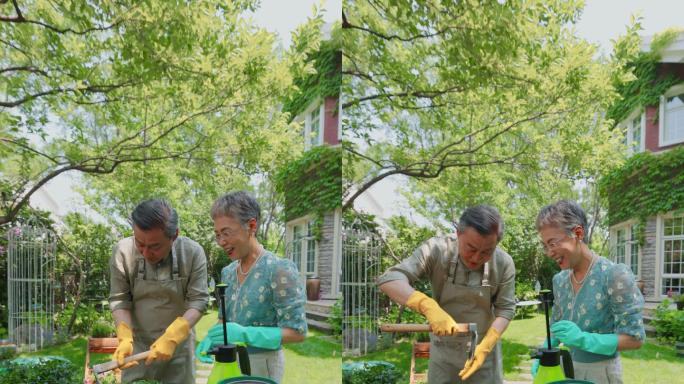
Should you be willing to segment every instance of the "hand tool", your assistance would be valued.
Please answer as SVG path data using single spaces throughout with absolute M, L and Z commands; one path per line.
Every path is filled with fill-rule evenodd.
M 457 331 L 453 334 L 458 336 L 470 335 L 470 340 L 468 348 L 468 353 L 469 359 L 473 359 L 475 349 L 477 345 L 478 338 L 477 323 L 457 323 L 456 325 Z M 395 333 L 404 332 L 431 332 L 430 324 L 384 324 L 380 326 L 380 330 L 384 332 L 391 332 Z

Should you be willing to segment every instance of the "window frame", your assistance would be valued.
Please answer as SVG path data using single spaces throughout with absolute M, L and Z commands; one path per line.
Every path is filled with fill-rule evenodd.
M 305 279 L 310 276 L 318 276 L 320 254 L 319 249 L 319 242 L 313 235 L 308 235 L 300 238 L 300 256 L 299 265 L 295 264 L 301 277 Z M 294 235 L 296 227 L 305 227 L 308 233 L 313 222 L 313 216 L 308 215 L 290 221 L 286 224 L 287 232 L 287 245 L 286 254 L 288 259 L 294 262 Z M 312 240 L 314 248 L 313 255 L 313 263 L 314 267 L 312 272 L 307 272 L 307 268 L 309 260 L 309 247 Z
M 610 232 L 611 246 L 610 259 L 617 264 L 619 262 L 627 265 L 634 274 L 637 280 L 641 278 L 642 270 L 642 256 L 643 250 L 636 237 L 635 234 L 638 223 L 635 220 L 631 220 L 612 227 Z M 624 260 L 620 261 L 617 260 L 618 254 L 618 247 L 622 247 Z M 618 232 L 624 231 L 624 242 L 618 244 Z M 637 250 L 636 255 L 633 252 L 633 246 L 637 245 Z M 633 260 L 636 257 L 636 265 L 633 265 Z
M 684 94 L 684 83 L 681 83 L 674 86 L 669 89 L 660 97 L 659 114 L 659 146 L 662 147 L 673 145 L 673 144 L 684 143 L 684 135 L 679 139 L 665 141 L 664 137 L 666 128 L 666 113 L 665 109 L 666 99 L 669 97 L 681 94 Z

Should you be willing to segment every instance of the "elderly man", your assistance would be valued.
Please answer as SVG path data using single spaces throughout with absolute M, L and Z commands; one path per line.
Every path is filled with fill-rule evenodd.
M 162 200 L 148 200 L 139 204 L 132 213 L 131 220 L 134 235 L 118 242 L 110 260 L 110 306 L 116 326 L 119 345 L 113 357 L 121 365 L 127 355 L 151 350 L 144 367 L 135 362 L 123 366 L 122 380 L 126 383 L 141 379 L 152 379 L 167 383 L 185 384 L 194 382 L 194 361 L 193 357 L 194 337 L 190 337 L 192 327 L 201 317 L 206 308 L 208 300 L 206 257 L 203 250 L 195 241 L 178 235 L 178 214 L 168 203 Z
M 499 340 L 515 313 L 515 267 L 511 256 L 496 246 L 503 236 L 504 224 L 497 210 L 491 206 L 482 205 L 466 209 L 460 218 L 456 235 L 431 238 L 414 251 L 413 255 L 392 267 L 379 278 L 380 289 L 398 304 L 405 305 L 421 313 L 427 318 L 432 330 L 428 379 L 429 384 L 451 384 L 466 381 L 473 383 L 503 383 L 502 355 Z M 457 323 L 476 323 L 480 337 L 473 359 L 469 360 L 466 353 L 468 337 L 454 334 Z M 412 288 L 411 284 L 422 279 L 430 280 L 434 299 Z

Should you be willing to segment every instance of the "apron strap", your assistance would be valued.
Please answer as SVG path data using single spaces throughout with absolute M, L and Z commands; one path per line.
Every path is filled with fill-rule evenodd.
M 485 263 L 481 283 L 482 286 L 489 286 L 489 264 L 490 262 L 489 261 Z
M 178 279 L 179 277 L 179 272 L 178 259 L 176 255 L 176 246 L 177 242 L 175 240 L 172 246 L 172 275 L 174 280 Z
M 138 257 L 137 279 L 141 280 L 145 280 L 144 279 L 146 264 L 144 258 L 140 257 L 139 259 Z

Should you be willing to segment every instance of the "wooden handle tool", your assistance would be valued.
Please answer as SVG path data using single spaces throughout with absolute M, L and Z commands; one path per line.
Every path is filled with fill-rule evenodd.
M 114 369 L 119 368 L 119 364 L 114 360 L 108 362 L 99 364 L 92 367 L 92 370 L 95 375 L 103 373 Z M 124 365 L 130 362 L 142 360 L 147 358 L 152 351 L 146 351 L 133 355 L 129 356 L 124 359 Z

